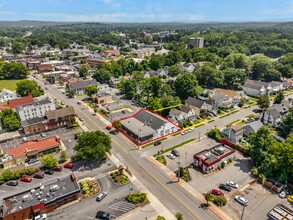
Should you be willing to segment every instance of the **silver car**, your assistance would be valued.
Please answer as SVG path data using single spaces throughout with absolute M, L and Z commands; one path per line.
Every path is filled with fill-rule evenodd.
M 176 158 L 172 153 L 171 153 L 166 156 L 171 159 L 172 159 L 172 160 Z
M 241 204 L 245 206 L 248 204 L 248 200 L 247 200 L 243 197 L 237 195 L 236 197 L 235 195 L 235 200 Z

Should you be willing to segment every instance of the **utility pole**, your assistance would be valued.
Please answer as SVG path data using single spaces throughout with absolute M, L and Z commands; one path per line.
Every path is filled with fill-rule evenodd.
M 200 141 L 201 132 L 199 132 L 198 141 Z
M 244 214 L 244 212 L 246 205 L 243 205 L 243 207 L 241 215 L 241 220 L 243 220 Z
M 187 156 L 187 152 L 186 150 L 185 157 L 185 167 L 186 169 Z
M 180 167 L 181 163 L 180 159 L 180 155 L 179 154 L 179 159 L 177 163 L 178 163 L 178 173 L 177 171 L 178 175 L 178 183 L 180 180 Z

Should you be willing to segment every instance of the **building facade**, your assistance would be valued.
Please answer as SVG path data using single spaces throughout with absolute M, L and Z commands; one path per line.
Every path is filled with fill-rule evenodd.
M 203 48 L 204 44 L 204 38 L 200 37 L 192 37 L 194 38 L 189 38 L 188 41 L 188 45 L 193 47 L 196 48 Z

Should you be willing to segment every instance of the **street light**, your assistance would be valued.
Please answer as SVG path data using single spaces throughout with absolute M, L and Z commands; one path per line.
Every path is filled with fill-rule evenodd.
M 181 166 L 180 154 L 177 162 L 178 166 L 178 173 L 177 171 L 178 175 L 178 183 L 180 180 L 180 164 Z

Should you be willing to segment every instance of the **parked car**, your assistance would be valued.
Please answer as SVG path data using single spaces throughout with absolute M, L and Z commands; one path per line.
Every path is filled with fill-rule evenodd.
M 72 169 L 74 166 L 74 164 L 72 163 L 68 163 L 64 165 L 64 168 Z
M 28 138 L 27 137 L 23 137 L 22 140 L 24 142 L 28 141 Z
M 63 101 L 61 101 L 61 105 L 65 105 L 65 102 Z
M 287 192 L 285 191 L 283 191 L 279 193 L 279 197 L 283 199 L 286 198 L 287 194 Z
M 172 153 L 171 153 L 166 156 L 171 159 L 172 159 L 172 160 L 176 158 Z
M 34 220 L 46 220 L 47 219 L 47 215 L 45 214 L 41 214 L 39 215 L 34 217 Z
M 231 187 L 227 186 L 229 185 L 224 184 L 220 184 L 219 187 L 219 188 L 229 192 L 231 191 Z
M 57 166 L 53 168 L 54 171 L 61 172 L 62 171 L 62 167 L 61 166 Z
M 222 192 L 218 189 L 213 189 L 212 192 L 213 195 L 220 196 L 224 196 L 224 193 Z
M 293 203 L 293 195 L 292 195 L 288 197 L 288 201 L 291 203 Z
M 43 179 L 44 177 L 44 173 L 40 172 L 35 173 L 33 176 L 33 177 L 37 179 Z
M 238 188 L 239 187 L 238 184 L 234 183 L 236 182 L 231 181 L 227 181 L 226 185 L 227 185 L 233 188 Z
M 119 133 L 118 130 L 112 130 L 111 129 L 110 134 L 117 135 Z
M 195 130 L 195 128 L 193 127 L 188 130 L 189 134 L 190 132 L 194 132 Z
M 98 211 L 96 215 L 96 218 L 104 220 L 109 220 L 110 218 L 110 214 L 106 212 L 102 211 Z
M 79 101 L 77 101 L 77 104 L 80 105 L 82 103 Z
M 42 133 L 39 135 L 43 138 L 47 137 L 46 136 L 46 134 L 44 133 Z
M 31 158 L 30 160 L 29 158 L 28 164 L 30 164 L 35 163 L 39 161 L 39 158 Z
M 107 196 L 107 192 L 104 191 L 102 192 L 97 196 L 96 201 L 100 202 L 101 201 Z
M 173 155 L 177 157 L 181 155 L 180 154 L 178 150 L 174 149 L 170 152 L 173 154 Z
M 54 170 L 46 170 L 44 173 L 48 175 L 53 175 L 54 174 Z
M 17 186 L 18 185 L 18 181 L 14 180 L 10 181 L 6 183 L 8 186 Z
M 20 181 L 25 182 L 31 182 L 32 180 L 32 178 L 28 176 L 24 176 L 20 178 Z
M 235 195 L 235 200 L 241 204 L 245 206 L 248 204 L 248 200 L 245 199 L 245 198 L 238 195 L 236 197 Z
M 185 131 L 184 130 L 181 134 L 181 135 L 185 135 L 189 133 Z
M 83 121 L 85 120 L 81 117 L 79 117 L 80 122 L 81 121 Z
M 160 142 L 162 141 L 158 140 L 154 142 L 154 146 L 160 145 L 162 143 Z

